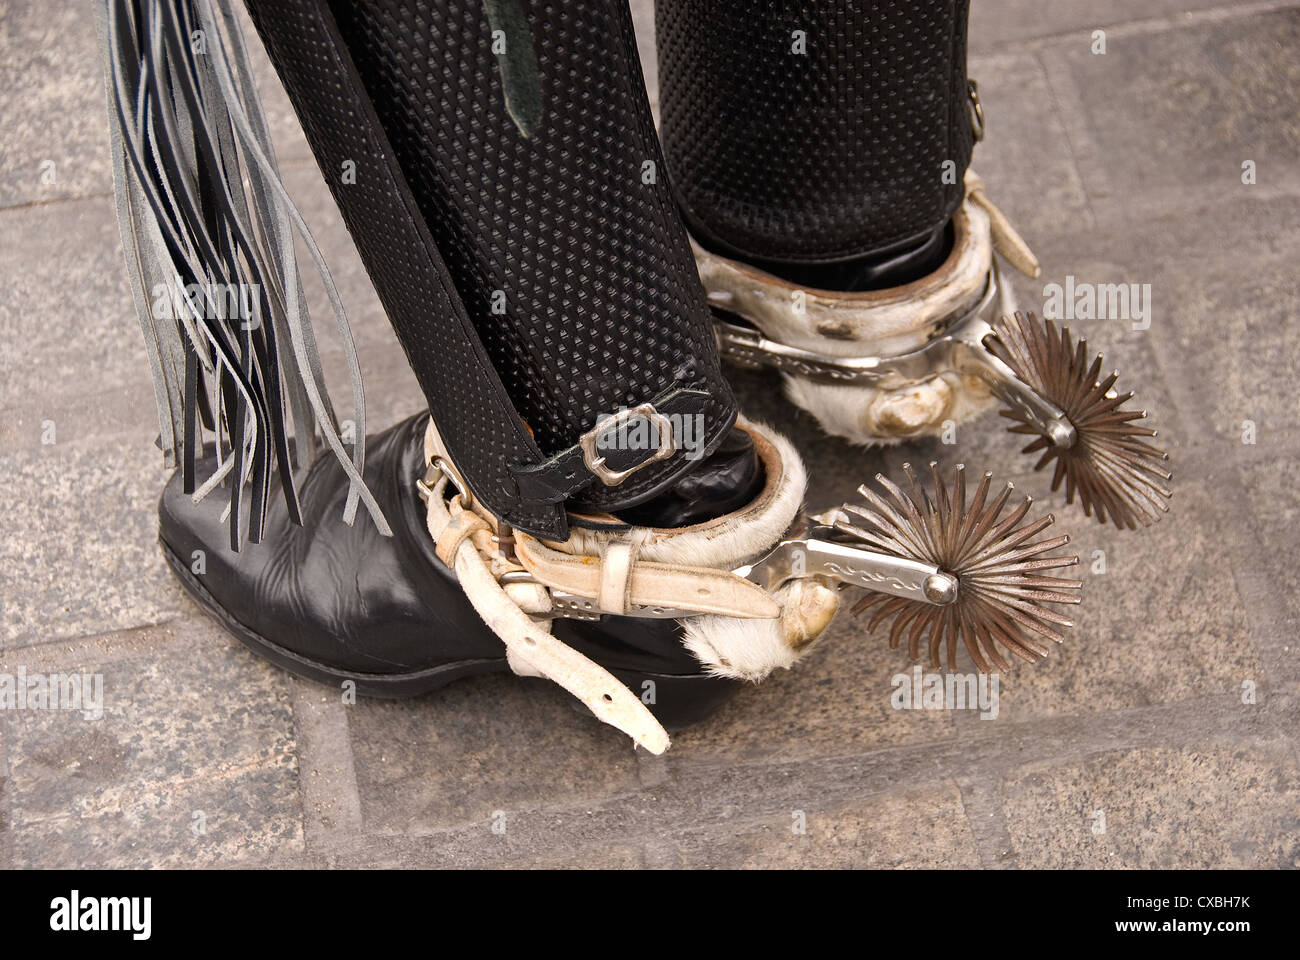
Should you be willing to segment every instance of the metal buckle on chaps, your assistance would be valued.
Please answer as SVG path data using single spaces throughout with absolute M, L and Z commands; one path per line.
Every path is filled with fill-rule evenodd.
M 592 429 L 581 435 L 579 442 L 586 468 L 606 486 L 616 486 L 638 471 L 672 456 L 677 450 L 672 421 L 658 411 L 652 403 L 643 403 L 638 406 L 601 418 Z M 622 470 L 611 470 L 605 463 L 605 458 L 597 453 L 598 437 L 637 417 L 649 420 L 653 426 L 659 439 L 659 443 L 653 454 L 638 464 Z

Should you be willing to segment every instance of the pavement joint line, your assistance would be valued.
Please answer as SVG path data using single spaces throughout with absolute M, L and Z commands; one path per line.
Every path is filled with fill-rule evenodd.
M 117 630 L 52 639 L 29 644 L 13 641 L 0 645 L 0 672 L 7 670 L 21 655 L 28 659 L 49 658 L 42 663 L 53 668 L 52 673 L 62 668 L 86 664 L 110 664 L 132 659 L 140 655 L 159 651 L 178 642 L 175 631 L 187 625 L 196 625 L 208 629 L 209 624 L 195 609 L 194 613 L 183 612 L 165 620 Z M 67 648 L 61 653 L 57 650 L 61 647 Z
M 990 731 L 982 736 L 958 735 L 940 740 L 884 746 L 877 750 L 784 760 L 760 761 L 726 765 L 722 770 L 708 763 L 695 765 L 703 776 L 742 770 L 780 769 L 789 765 L 805 763 L 872 762 L 897 757 L 906 759 L 918 754 L 953 751 L 961 752 L 996 743 L 1023 740 L 1035 745 L 1056 727 L 1081 722 L 1090 730 L 1109 730 L 1148 716 L 1190 714 L 1213 732 L 1209 739 L 1221 739 L 1224 735 L 1249 734 L 1250 729 L 1234 729 L 1210 725 L 1206 719 L 1206 701 L 1218 701 L 1221 706 L 1240 707 L 1236 692 L 1231 692 L 1160 704 L 1129 707 L 1095 713 L 1074 713 L 1020 720 L 996 730 L 997 723 L 985 723 L 977 729 Z M 1142 746 L 1142 737 L 1134 735 L 1117 744 L 1099 735 L 1090 743 L 1071 735 L 1070 745 L 1082 744 L 1082 749 L 1071 750 L 1071 755 L 1083 756 L 1116 748 Z M 1272 715 L 1282 709 L 1267 705 L 1253 708 L 1254 715 L 1268 721 L 1286 719 Z M 1183 742 L 1189 738 L 1179 730 L 1176 735 L 1152 737 L 1151 744 Z M 953 776 L 963 772 L 961 762 L 953 766 Z M 678 764 L 691 763 L 688 758 L 678 756 Z M 1161 724 L 1152 723 L 1151 729 L 1162 730 Z M 681 782 L 681 776 L 676 775 L 673 782 Z
M 10 211 L 20 211 L 90 200 L 112 200 L 114 196 L 113 192 L 96 191 L 91 193 L 78 194 L 42 199 L 21 200 L 14 203 L 0 204 L 0 215 Z
M 953 777 L 981 868 L 987 869 L 1003 869 L 1016 866 L 1012 840 L 1001 804 L 998 800 L 996 778 L 978 772 L 974 775 Z M 959 739 L 966 739 L 973 733 L 978 735 L 984 722 L 979 715 L 969 711 L 957 711 L 954 717 L 954 732 Z
M 304 838 L 309 852 L 327 843 L 331 837 L 353 834 L 363 829 L 363 815 L 355 768 L 355 756 L 350 737 L 347 710 L 336 690 L 326 693 L 330 688 L 296 678 L 291 679 L 290 697 L 293 720 L 295 750 L 298 764 L 299 792 Z
M 1198 219 L 1209 220 L 1206 215 L 1230 206 L 1239 210 L 1249 204 L 1268 204 L 1300 198 L 1300 178 L 1287 171 L 1282 174 L 1279 183 L 1264 186 L 1238 187 L 1234 184 L 1222 185 L 1205 181 L 1187 182 L 1142 191 L 1140 195 L 1125 195 L 1115 202 L 1115 196 L 1108 194 L 1100 197 L 1101 212 L 1097 218 L 1094 231 L 1118 231 L 1134 225 L 1141 226 L 1156 220 L 1177 218 L 1184 222 L 1194 222 Z M 1248 200 L 1227 200 L 1212 196 L 1211 191 L 1220 185 L 1225 189 L 1248 189 L 1252 191 Z M 1092 164 L 1097 176 L 1109 179 L 1099 164 Z M 1190 193 L 1189 199 L 1179 199 Z
M 1060 125 L 1071 171 L 1079 186 L 1089 221 L 1085 230 L 1095 230 L 1100 223 L 1081 160 L 1080 145 L 1071 129 L 1071 117 L 1086 118 L 1081 99 L 1072 77 L 1053 78 L 1054 71 L 1039 51 L 1034 56 L 1034 61 L 1041 73 L 1047 88 L 1051 111 Z M 1068 108 L 1058 87 L 1061 81 L 1067 84 L 1070 98 Z M 1093 146 L 1090 140 L 1086 139 L 1089 149 Z
M 1016 866 L 1014 843 L 1007 825 L 1004 809 L 1000 800 L 997 781 L 990 777 L 977 776 L 968 779 L 959 778 L 956 783 L 965 817 L 970 829 L 981 867 L 988 869 L 1006 869 Z
M 1108 39 L 1164 32 L 1232 21 L 1300 8 L 1296 0 L 1260 0 L 1256 3 L 1217 6 L 1201 10 L 1175 12 L 1159 16 L 1077 27 L 1032 37 L 1000 41 L 971 49 L 971 56 L 1010 52 L 1017 50 L 1034 50 L 1076 41 L 1081 37 L 1090 37 L 1092 31 L 1098 29 L 1105 30 Z
M 635 754 L 639 782 L 644 789 L 654 789 L 671 779 L 671 773 L 668 767 L 667 757 L 662 755 L 656 756 L 647 751 L 637 750 Z
M 8 711 L 0 712 L 0 868 L 9 869 L 13 866 L 13 839 L 14 829 L 12 795 L 12 779 L 10 774 L 8 753 L 9 725 Z
M 1215 501 L 1219 512 L 1205 519 L 1220 533 L 1223 525 L 1255 534 L 1249 537 L 1217 536 L 1230 578 L 1244 609 L 1251 646 L 1270 680 L 1297 676 L 1296 658 L 1287 659 L 1278 652 L 1274 634 L 1287 635 L 1288 611 L 1283 593 L 1268 588 L 1274 581 L 1263 551 L 1259 549 L 1259 537 L 1266 523 L 1242 496 L 1222 496 Z M 1165 381 L 1166 390 L 1180 411 L 1185 411 L 1186 419 L 1210 422 L 1220 411 L 1210 399 L 1211 392 L 1197 389 L 1180 377 Z M 1223 468 L 1226 462 L 1235 489 L 1242 490 L 1248 486 L 1242 457 L 1219 457 L 1216 469 Z M 1172 348 L 1162 349 L 1160 338 L 1154 338 L 1150 351 L 1163 369 L 1169 362 Z M 1287 736 L 1294 742 L 1293 732 Z
M 153 387 L 145 369 L 127 383 L 117 383 L 81 393 L 61 395 L 57 400 L 41 404 L 27 401 L 5 402 L 6 424 L 0 427 L 0 454 L 17 454 L 41 451 L 53 454 L 62 449 L 78 450 L 78 445 L 102 443 L 114 438 L 139 435 L 137 439 L 142 446 L 152 445 L 159 433 Z M 370 341 L 364 335 L 356 337 L 359 349 L 376 354 L 362 361 L 367 375 L 383 376 L 406 369 L 405 360 L 396 355 L 381 357 L 378 352 L 388 346 L 386 342 Z M 52 447 L 40 442 L 40 422 L 49 418 L 60 424 L 61 436 L 68 422 L 76 424 L 71 436 Z M 344 359 L 341 348 L 328 344 L 321 347 L 320 356 L 326 364 Z M 83 430 L 87 409 L 94 409 L 102 418 L 100 422 Z M 123 323 L 134 323 L 134 305 L 123 311 Z M 155 447 L 161 471 L 162 452 Z M 12 424 L 21 424 L 25 429 L 15 429 Z M 384 337 L 392 337 L 385 326 Z M 166 469 L 162 481 L 172 472 Z
M 675 869 L 681 866 L 679 859 L 671 854 L 667 844 L 654 842 L 655 838 L 642 840 L 639 846 L 642 856 L 642 861 L 645 869 L 656 870 Z
M 23 199 L 10 203 L 0 203 L 0 216 L 9 211 L 19 211 L 89 200 L 113 200 L 115 193 L 111 189 L 107 191 L 97 191 L 46 198 Z M 308 156 L 293 156 L 278 161 L 278 167 L 281 172 L 292 171 L 315 165 L 314 157 Z

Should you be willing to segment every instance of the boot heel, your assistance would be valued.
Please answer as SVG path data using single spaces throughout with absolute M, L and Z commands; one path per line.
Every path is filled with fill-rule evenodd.
M 671 675 L 629 671 L 611 670 L 612 674 L 642 700 L 668 732 L 673 733 L 708 719 L 744 686 L 743 682 L 731 679 L 701 675 Z
M 741 681 L 704 675 L 682 676 L 611 670 L 611 674 L 641 698 L 669 734 L 676 733 L 708 719 L 744 685 Z M 569 702 L 573 710 L 585 716 L 595 716 L 582 702 L 575 699 Z

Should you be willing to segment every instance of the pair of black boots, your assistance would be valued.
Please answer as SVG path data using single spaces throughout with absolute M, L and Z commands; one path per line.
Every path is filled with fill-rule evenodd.
M 967 168 L 983 120 L 965 70 L 966 1 L 721 4 L 668 0 L 656 4 L 663 114 L 662 142 L 652 120 L 625 2 L 494 0 L 248 0 L 248 8 L 430 406 L 428 412 L 350 444 L 327 398 L 294 257 L 293 231 L 305 229 L 283 193 L 229 0 L 192 0 L 182 5 L 106 0 L 106 62 L 128 265 L 144 290 L 157 277 L 185 281 L 174 324 L 147 319 L 167 451 L 180 467 L 161 498 L 160 536 L 165 556 L 191 595 L 251 648 L 294 673 L 377 696 L 416 696 L 467 674 L 506 669 L 553 678 L 653 750 L 667 745 L 649 726 L 677 727 L 704 718 L 739 684 L 797 660 L 833 617 L 842 582 L 884 590 L 916 644 L 981 651 L 999 644 L 1027 656 L 1039 648 L 1017 639 L 1018 623 L 1055 637 L 1034 602 L 1071 602 L 1064 585 L 1010 566 L 1019 613 L 975 627 L 964 619 L 979 601 L 980 572 L 969 578 L 970 607 L 952 603 L 959 584 L 934 541 L 896 530 L 894 507 L 873 505 L 874 534 L 840 516 L 818 518 L 821 540 L 800 540 L 803 467 L 786 441 L 738 418 L 719 355 L 782 370 L 790 397 L 832 431 L 866 443 L 914 437 L 984 409 L 991 397 L 960 364 L 919 354 L 948 330 L 986 321 L 997 289 L 993 247 L 1037 269 Z M 851 534 L 885 555 L 890 574 L 870 574 L 832 556 Z M 916 490 L 896 507 L 921 529 L 950 520 Z M 213 311 L 213 287 L 253 291 L 250 316 Z M 882 351 L 902 357 L 893 381 L 869 372 Z M 1034 426 L 1071 411 L 1030 403 Z M 810 542 L 822 565 L 809 574 L 798 554 Z M 318 431 L 335 456 L 310 457 Z M 1005 549 L 1015 529 L 987 524 Z

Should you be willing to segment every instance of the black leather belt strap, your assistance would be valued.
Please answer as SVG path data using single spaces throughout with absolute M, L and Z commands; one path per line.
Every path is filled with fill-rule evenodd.
M 521 500 L 528 503 L 550 504 L 563 501 L 595 482 L 614 487 L 640 469 L 705 443 L 705 431 L 686 418 L 703 418 L 709 409 L 712 398 L 708 392 L 679 388 L 669 390 L 652 401 L 602 417 L 576 444 L 538 464 L 512 465 L 511 472 L 517 484 Z M 701 456 L 704 452 L 701 445 L 695 452 Z

